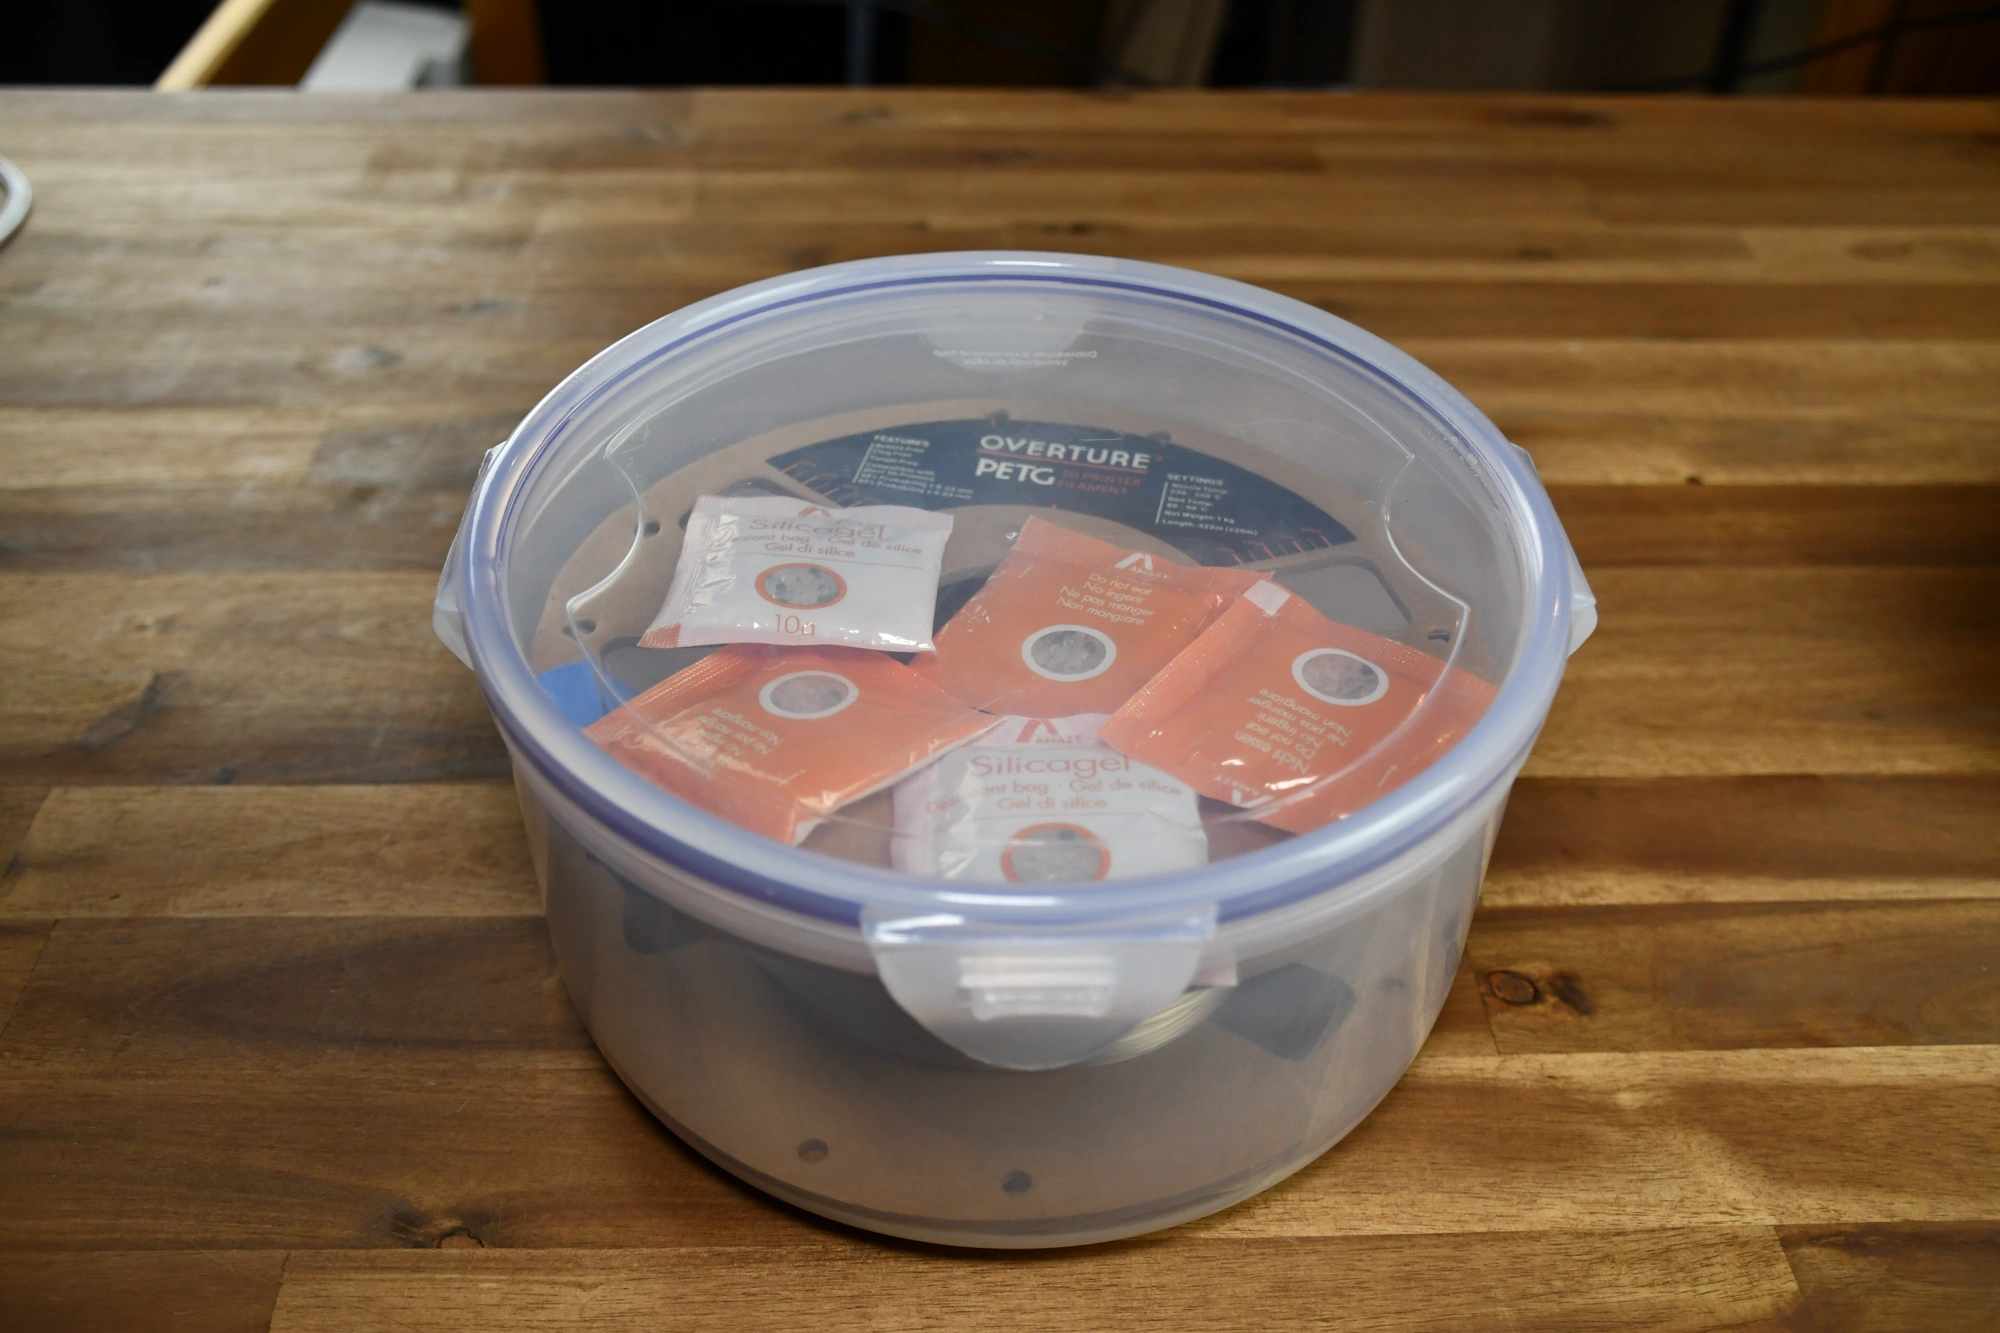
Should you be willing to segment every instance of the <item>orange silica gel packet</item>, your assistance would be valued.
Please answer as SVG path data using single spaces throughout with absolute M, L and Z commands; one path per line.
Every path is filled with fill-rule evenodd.
M 1307 832 L 1369 804 L 1423 771 L 1481 718 L 1495 695 L 1494 686 L 1415 649 L 1327 619 L 1274 583 L 1260 582 L 1102 727 L 1100 739 L 1133 758 L 1163 770 L 1209 796 L 1251 809 L 1259 821 L 1297 833 Z
M 1027 716 L 1068 716 L 1115 711 L 1259 578 L 1246 570 L 1177 565 L 1151 553 L 1128 550 L 1031 516 L 982 589 L 935 635 L 936 654 L 916 660 L 915 669 L 966 703 L 989 712 Z
M 795 844 L 838 807 L 882 789 L 944 751 L 988 729 L 996 720 L 973 711 L 884 654 L 864 649 L 792 648 L 742 644 L 720 650 L 646 691 L 586 729 L 586 734 L 620 762 L 676 796 L 777 841 Z

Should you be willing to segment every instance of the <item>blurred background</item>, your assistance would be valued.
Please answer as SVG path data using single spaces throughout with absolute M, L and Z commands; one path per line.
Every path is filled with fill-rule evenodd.
M 602 86 L 834 84 L 1642 91 L 1761 95 L 1981 95 L 2000 91 L 2000 5 L 1972 0 L 651 0 L 222 0 L 14 0 L 0 9 L 0 83 L 60 85 L 301 85 L 310 90 L 360 91 L 476 84 Z

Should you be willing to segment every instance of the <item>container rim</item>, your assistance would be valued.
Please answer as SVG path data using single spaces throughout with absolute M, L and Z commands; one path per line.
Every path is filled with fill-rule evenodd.
M 1029 924 L 1085 924 L 1213 904 L 1226 922 L 1341 889 L 1437 832 L 1517 766 L 1538 733 L 1561 677 L 1569 644 L 1571 584 L 1567 539 L 1532 465 L 1474 405 L 1421 363 L 1383 340 L 1315 307 L 1234 280 L 1146 262 L 1056 253 L 993 251 L 934 253 L 850 262 L 803 271 L 740 287 L 669 314 L 614 343 L 567 376 L 528 413 L 491 459 L 469 502 L 459 577 L 468 656 L 515 761 L 530 763 L 582 810 L 638 849 L 724 889 L 821 920 L 854 925 L 864 909 Z M 1400 391 L 1428 412 L 1475 464 L 1508 516 L 1527 567 L 1517 656 L 1487 713 L 1439 760 L 1393 793 L 1322 829 L 1199 869 L 1088 886 L 1086 890 L 997 893 L 855 864 L 771 841 L 671 796 L 620 765 L 569 722 L 539 684 L 510 630 L 502 560 L 528 483 L 557 458 L 569 425 L 599 397 L 664 364 L 689 345 L 752 319 L 798 306 L 877 292 L 989 281 L 1060 286 L 1203 307 L 1295 339 Z

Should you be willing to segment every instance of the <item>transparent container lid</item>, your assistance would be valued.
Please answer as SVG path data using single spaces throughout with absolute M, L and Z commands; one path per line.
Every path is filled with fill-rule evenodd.
M 490 457 L 439 593 L 439 632 L 475 664 L 508 738 L 574 800 L 653 854 L 759 898 L 839 921 L 945 903 L 1035 913 L 1049 921 L 1192 907 L 1228 918 L 1298 898 L 1405 851 L 1518 765 L 1548 706 L 1567 650 L 1595 623 L 1586 588 L 1530 465 L 1468 403 L 1404 354 L 1322 312 L 1250 287 L 1160 266 L 1069 256 L 975 253 L 862 262 L 756 284 L 670 316 L 608 349 L 555 390 Z

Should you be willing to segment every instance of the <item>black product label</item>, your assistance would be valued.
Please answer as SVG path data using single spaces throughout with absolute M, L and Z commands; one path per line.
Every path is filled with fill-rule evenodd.
M 1170 543 L 1201 564 L 1223 566 L 1262 562 L 1353 542 L 1353 535 L 1332 517 L 1290 490 L 1232 463 L 1153 437 L 1061 423 L 981 419 L 912 424 L 815 443 L 771 458 L 771 465 L 840 507 L 889 504 L 935 509 L 1006 504 L 1060 508 L 1116 521 Z

